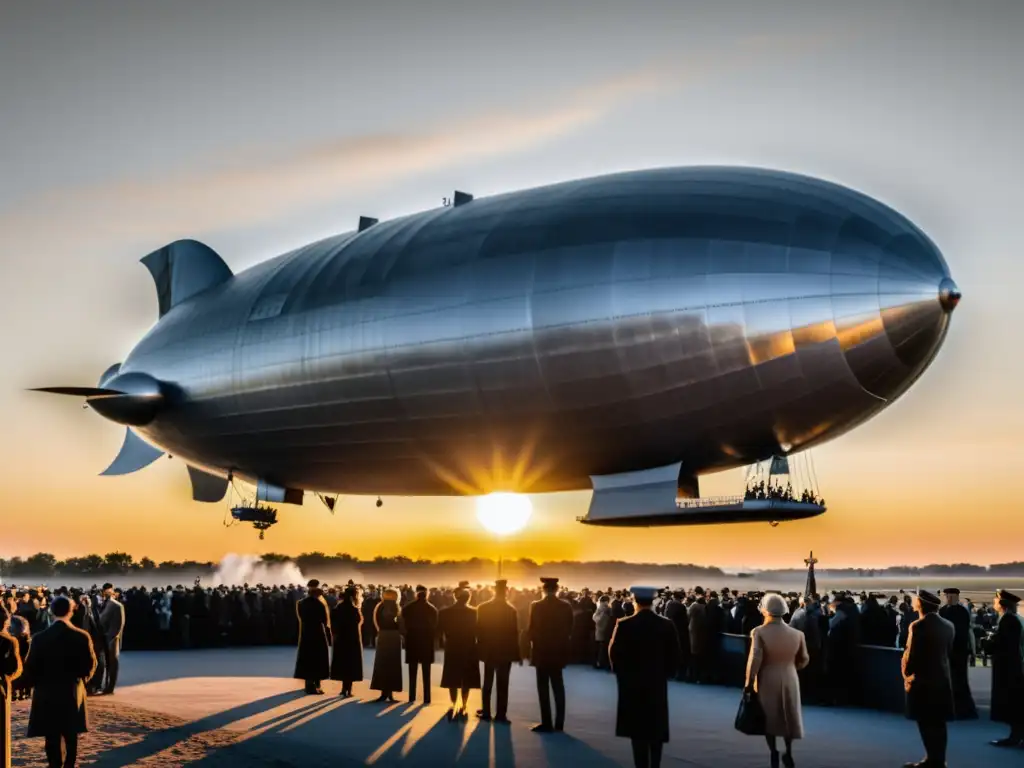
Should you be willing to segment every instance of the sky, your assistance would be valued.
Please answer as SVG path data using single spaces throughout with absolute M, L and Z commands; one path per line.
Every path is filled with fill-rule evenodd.
M 157 559 L 219 559 L 227 553 L 323 551 L 439 558 L 490 556 L 708 564 L 732 568 L 799 567 L 811 548 L 824 567 L 1024 560 L 1024 503 L 1021 499 L 1024 361 L 1017 336 L 1024 322 L 1020 221 L 1024 206 L 1024 45 L 1024 3 L 941 0 L 823 4 L 816 2 L 515 2 L 327 2 L 94 0 L 0 4 L 0 324 L 4 365 L 0 366 L 0 462 L 6 487 L 0 531 L 0 558 L 48 550 L 59 557 L 120 550 Z M 119 449 L 124 432 L 73 401 L 24 392 L 28 386 L 93 385 L 109 364 L 121 360 L 157 319 L 156 291 L 138 258 L 177 238 L 197 237 L 222 255 L 235 272 L 315 239 L 354 228 L 360 214 L 384 219 L 435 207 L 456 188 L 481 196 L 621 170 L 695 164 L 756 165 L 815 175 L 863 191 L 904 213 L 939 244 L 964 295 L 940 355 L 908 394 L 870 422 L 814 451 L 817 476 L 830 510 L 818 519 L 780 524 L 625 530 L 581 527 L 590 492 L 535 496 L 530 526 L 501 542 L 480 528 L 471 498 L 435 499 L 342 497 L 333 516 L 314 500 L 282 509 L 281 522 L 260 542 L 250 527 L 225 527 L 228 506 L 193 503 L 183 464 L 166 459 L 130 477 L 97 477 Z M 703 495 L 741 492 L 738 470 L 702 479 Z

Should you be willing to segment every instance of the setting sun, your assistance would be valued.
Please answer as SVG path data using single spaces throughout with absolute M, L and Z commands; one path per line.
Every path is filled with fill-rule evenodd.
M 532 504 L 528 496 L 520 494 L 505 492 L 495 492 L 487 495 L 478 497 L 476 503 L 478 520 L 488 531 L 500 535 L 506 535 L 514 533 L 522 529 L 528 522 L 532 513 Z

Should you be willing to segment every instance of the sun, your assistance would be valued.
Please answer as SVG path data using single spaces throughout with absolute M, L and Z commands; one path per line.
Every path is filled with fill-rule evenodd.
M 496 492 L 477 498 L 476 503 L 478 520 L 490 532 L 500 535 L 506 535 L 514 533 L 522 529 L 530 519 L 532 512 L 532 504 L 529 497 L 521 494 L 506 492 Z

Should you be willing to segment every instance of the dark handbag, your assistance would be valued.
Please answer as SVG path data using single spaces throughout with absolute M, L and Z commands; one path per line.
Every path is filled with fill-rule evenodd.
M 743 693 L 735 721 L 735 729 L 747 735 L 765 735 L 766 727 L 766 721 L 765 714 L 757 693 L 747 688 Z

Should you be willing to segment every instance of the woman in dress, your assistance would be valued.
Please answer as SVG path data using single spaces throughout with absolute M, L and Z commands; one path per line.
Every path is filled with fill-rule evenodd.
M 444 638 L 444 661 L 442 673 L 441 687 L 449 690 L 451 706 L 447 714 L 449 721 L 457 717 L 468 718 L 468 697 L 470 689 L 480 689 L 481 683 L 477 642 L 477 610 L 467 604 L 471 595 L 468 590 L 461 588 L 455 592 L 455 604 L 440 611 L 438 617 L 438 633 Z M 458 701 L 461 692 L 461 707 Z
M 769 747 L 772 768 L 779 768 L 780 756 L 777 746 L 777 738 L 783 738 L 786 750 L 780 761 L 788 768 L 793 768 L 792 741 L 803 737 L 802 713 L 798 670 L 808 666 L 809 657 L 803 633 L 786 625 L 781 618 L 788 612 L 785 600 L 779 594 L 767 594 L 760 605 L 766 622 L 752 631 L 746 678 L 746 688 L 756 691 L 765 714 L 765 735 Z
M 377 702 L 395 702 L 394 693 L 403 691 L 401 660 L 401 637 L 398 621 L 400 610 L 397 602 L 398 592 L 391 588 L 383 590 L 381 602 L 376 606 L 374 613 L 374 623 L 377 630 L 376 651 L 370 688 L 381 692 Z
M 342 682 L 340 696 L 344 698 L 352 696 L 352 686 L 355 681 L 363 681 L 362 615 L 360 610 L 358 588 L 350 585 L 344 591 L 342 597 L 331 611 L 331 623 L 334 636 L 334 640 L 330 679 Z

